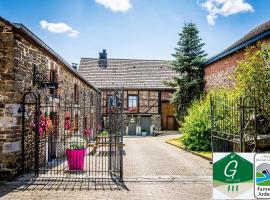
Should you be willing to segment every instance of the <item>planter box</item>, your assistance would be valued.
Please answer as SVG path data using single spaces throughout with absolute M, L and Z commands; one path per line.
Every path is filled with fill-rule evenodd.
M 147 132 L 141 132 L 142 137 L 143 136 L 147 136 Z
M 69 170 L 77 170 L 82 171 L 84 166 L 84 161 L 87 150 L 87 148 L 83 149 L 74 149 L 76 150 L 67 149 L 66 152 L 68 164 Z

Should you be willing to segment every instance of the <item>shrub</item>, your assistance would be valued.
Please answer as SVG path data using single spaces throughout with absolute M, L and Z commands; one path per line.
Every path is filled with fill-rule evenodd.
M 183 134 L 183 141 L 188 150 L 192 150 L 203 151 L 207 151 L 211 150 L 211 137 L 210 116 L 210 100 L 209 96 L 193 101 L 192 105 L 188 108 L 187 112 L 187 116 L 184 119 L 181 129 L 180 129 Z
M 235 83 L 235 88 L 233 92 L 235 96 L 246 96 L 248 95 L 254 97 L 261 98 L 262 94 L 267 94 L 269 91 L 270 67 L 270 46 L 265 44 L 258 43 L 257 45 L 246 48 L 245 59 L 238 63 L 234 73 Z
M 79 149 L 83 149 L 87 147 L 87 141 L 81 137 L 78 136 L 74 136 L 72 137 L 67 140 L 66 149 L 75 150 Z

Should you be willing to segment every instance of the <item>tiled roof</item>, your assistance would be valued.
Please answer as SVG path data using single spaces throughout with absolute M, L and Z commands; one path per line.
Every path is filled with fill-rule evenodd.
M 204 66 L 206 66 L 222 58 L 239 50 L 246 47 L 246 46 L 251 45 L 264 38 L 270 35 L 270 20 L 269 20 L 264 23 L 253 29 L 251 31 L 236 42 L 230 46 L 220 53 L 207 60 Z
M 162 82 L 165 80 L 167 81 L 172 79 L 176 74 L 172 70 L 167 67 L 169 61 L 161 60 L 149 60 L 127 59 L 107 59 L 107 67 L 99 67 L 100 60 L 95 58 L 82 58 L 80 64 L 79 73 L 90 82 L 96 86 L 100 89 L 111 88 L 116 88 L 123 87 L 131 89 L 174 89 L 166 85 Z

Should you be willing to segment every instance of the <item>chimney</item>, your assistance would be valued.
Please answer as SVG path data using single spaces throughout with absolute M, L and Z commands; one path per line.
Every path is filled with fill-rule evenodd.
M 72 68 L 76 71 L 78 71 L 78 64 L 76 63 L 72 63 Z
M 106 49 L 103 49 L 103 51 L 99 53 L 99 60 L 98 61 L 99 67 L 103 68 L 107 68 L 107 54 Z
M 103 51 L 99 53 L 99 59 L 107 59 L 107 54 L 106 49 L 103 49 Z

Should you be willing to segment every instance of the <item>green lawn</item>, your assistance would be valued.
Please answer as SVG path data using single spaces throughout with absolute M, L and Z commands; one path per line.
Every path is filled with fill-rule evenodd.
M 182 149 L 186 149 L 184 144 L 183 143 L 182 138 L 175 138 L 171 139 L 166 141 L 166 142 L 173 145 L 178 147 Z M 212 159 L 212 152 L 210 151 L 190 151 L 196 154 L 198 154 L 202 156 L 206 157 L 210 159 Z

